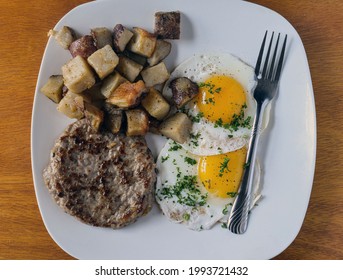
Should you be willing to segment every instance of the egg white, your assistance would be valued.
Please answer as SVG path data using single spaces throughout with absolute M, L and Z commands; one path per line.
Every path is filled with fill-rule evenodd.
M 169 84 L 172 80 L 178 77 L 187 77 L 194 82 L 199 84 L 214 75 L 225 75 L 233 78 L 239 82 L 243 87 L 246 93 L 246 102 L 247 108 L 244 110 L 245 118 L 250 116 L 253 121 L 256 109 L 256 104 L 252 96 L 252 92 L 256 84 L 256 82 L 253 68 L 238 58 L 228 53 L 209 53 L 205 54 L 196 54 L 179 65 L 176 68 L 171 74 L 170 78 L 166 83 L 163 90 L 163 94 L 169 99 L 173 96 Z M 236 131 L 230 131 L 222 127 L 216 127 L 215 124 L 202 117 L 198 122 L 194 122 L 190 131 L 191 137 L 181 146 L 185 149 L 196 155 L 213 155 L 230 152 L 241 148 L 248 143 L 251 132 L 249 128 L 240 128 Z M 193 102 L 189 102 L 186 106 L 187 114 L 194 117 L 199 113 Z M 195 146 L 195 141 L 194 137 L 197 137 Z
M 216 127 L 214 123 L 211 122 L 204 118 L 200 118 L 199 122 L 193 122 L 190 132 L 190 136 L 181 146 L 188 151 L 194 154 L 202 156 L 209 155 L 214 155 L 231 152 L 239 149 L 246 145 L 249 141 L 251 133 L 251 129 L 244 127 L 239 127 L 237 131 L 228 130 L 222 127 Z M 194 109 L 191 113 L 187 113 L 190 115 L 196 116 L 198 112 Z
M 185 158 L 190 158 L 199 162 L 199 156 L 192 154 L 183 148 L 173 149 L 176 145 L 174 141 L 168 140 L 158 156 L 157 161 L 158 176 L 156 186 L 156 200 L 165 216 L 170 220 L 174 222 L 184 224 L 187 228 L 198 231 L 212 228 L 216 223 L 227 223 L 228 218 L 234 198 L 220 198 L 208 192 L 199 179 L 198 174 L 197 164 L 190 164 L 186 162 Z M 196 176 L 197 184 L 199 190 L 202 195 L 207 197 L 206 204 L 195 206 L 188 206 L 178 202 L 178 198 L 175 194 L 171 197 L 166 197 L 161 194 L 163 188 L 169 188 L 175 185 L 184 176 Z M 254 180 L 255 189 L 254 192 L 256 202 L 260 197 L 259 183 L 260 177 L 260 170 L 257 164 Z

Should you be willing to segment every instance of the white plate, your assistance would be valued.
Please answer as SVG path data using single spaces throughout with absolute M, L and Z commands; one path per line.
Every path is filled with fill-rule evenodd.
M 268 29 L 288 34 L 290 41 L 279 90 L 268 128 L 262 137 L 260 155 L 263 171 L 263 199 L 252 213 L 248 230 L 244 235 L 235 235 L 219 226 L 209 231 L 195 232 L 168 221 L 155 206 L 151 212 L 134 224 L 119 230 L 104 229 L 86 225 L 66 214 L 53 202 L 42 179 L 42 171 L 48 162 L 50 150 L 58 136 L 71 121 L 56 111 L 56 105 L 40 93 L 39 89 L 46 81 L 50 75 L 61 73 L 60 67 L 70 58 L 70 54 L 57 45 L 54 40 L 49 39 L 41 65 L 34 102 L 32 120 L 32 163 L 35 188 L 39 207 L 47 230 L 58 245 L 69 254 L 79 259 L 269 259 L 282 252 L 294 240 L 300 229 L 306 212 L 312 187 L 315 163 L 316 145 L 316 125 L 314 99 L 309 68 L 304 47 L 298 34 L 288 21 L 278 14 L 266 8 L 243 1 L 174 0 L 170 1 L 151 0 L 139 1 L 132 0 L 118 1 L 103 0 L 82 5 L 72 10 L 62 18 L 55 28 L 58 29 L 65 25 L 71 26 L 81 34 L 89 33 L 90 28 L 104 26 L 111 28 L 119 22 L 129 27 L 140 26 L 153 32 L 154 12 L 179 10 L 182 14 L 181 39 L 173 42 L 173 50 L 167 61 L 169 70 L 196 52 L 223 51 L 232 53 L 254 66 L 263 33 Z M 152 149 L 155 154 L 163 143 L 151 137 L 147 137 Z

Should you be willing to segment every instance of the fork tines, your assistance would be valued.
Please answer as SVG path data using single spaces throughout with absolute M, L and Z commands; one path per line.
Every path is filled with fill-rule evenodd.
M 278 51 L 280 38 L 280 32 L 278 34 L 273 53 L 271 63 L 269 60 L 273 43 L 274 36 L 274 32 L 272 32 L 266 56 L 265 57 L 263 65 L 262 74 L 261 71 L 261 67 L 265 45 L 267 37 L 268 31 L 266 31 L 262 43 L 255 68 L 255 74 L 258 79 L 267 79 L 273 81 L 278 82 L 280 77 L 284 57 L 285 53 L 287 39 L 287 35 L 285 35 L 281 51 L 277 60 Z M 277 68 L 273 71 L 275 63 L 277 63 Z

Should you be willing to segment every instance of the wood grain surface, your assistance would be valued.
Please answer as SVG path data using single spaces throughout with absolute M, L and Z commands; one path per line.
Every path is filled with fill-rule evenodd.
M 1 15 L 0 24 L 2 32 L 0 43 L 0 76 L 3 84 L 0 88 L 1 95 L 0 110 L 0 224 L 0 259 L 73 259 L 52 240 L 44 226 L 38 208 L 33 185 L 31 169 L 30 140 L 31 113 L 37 77 L 42 57 L 47 40 L 47 31 L 54 26 L 63 15 L 73 8 L 88 1 L 77 0 L 43 1 L 0 0 Z M 279 13 L 289 20 L 301 36 L 308 56 L 315 95 L 317 122 L 317 162 L 312 194 L 304 223 L 297 237 L 291 245 L 274 259 L 343 259 L 343 174 L 342 170 L 343 162 L 342 126 L 343 120 L 343 84 L 342 80 L 343 68 L 343 2 L 339 0 L 300 0 L 257 0 L 252 2 L 263 5 Z

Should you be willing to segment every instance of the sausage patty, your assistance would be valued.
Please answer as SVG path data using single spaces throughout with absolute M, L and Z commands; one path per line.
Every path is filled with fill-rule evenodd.
M 134 222 L 139 217 L 149 212 L 152 206 L 154 194 L 154 187 L 156 179 L 155 165 L 153 157 L 143 137 L 127 137 L 121 134 L 114 134 L 107 132 L 95 133 L 85 119 L 71 123 L 57 140 L 50 154 L 50 162 L 43 172 L 43 178 L 50 193 L 59 206 L 66 212 L 84 222 L 91 225 L 103 227 L 119 228 Z

